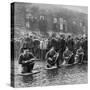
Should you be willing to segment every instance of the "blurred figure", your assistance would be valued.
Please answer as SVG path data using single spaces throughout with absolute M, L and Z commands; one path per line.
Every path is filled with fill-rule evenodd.
M 63 31 L 64 30 L 64 26 L 63 28 L 64 25 L 64 21 L 63 18 L 60 17 L 59 20 L 59 31 Z
M 52 27 L 53 31 L 58 31 L 58 23 L 57 18 L 53 18 L 53 29 Z
M 39 27 L 40 31 L 45 33 L 47 29 L 47 21 L 46 21 L 44 16 L 40 16 L 39 23 Z

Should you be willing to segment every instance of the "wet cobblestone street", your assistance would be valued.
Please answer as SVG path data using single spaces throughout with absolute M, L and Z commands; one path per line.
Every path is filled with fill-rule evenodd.
M 36 62 L 34 69 L 38 70 L 39 71 L 40 69 L 40 73 L 34 74 L 33 75 L 21 76 L 17 75 L 17 73 L 19 73 L 21 69 L 20 70 L 20 65 L 18 65 L 15 61 L 15 87 L 22 87 L 37 86 L 48 86 L 57 85 L 61 85 L 76 84 L 84 84 L 88 83 L 87 64 L 81 65 L 75 65 L 66 67 L 56 68 L 58 69 L 46 70 L 44 69 L 46 64 L 45 62 Z

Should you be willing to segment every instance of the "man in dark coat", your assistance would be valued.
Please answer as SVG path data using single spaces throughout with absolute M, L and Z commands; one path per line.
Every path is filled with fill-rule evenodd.
M 74 49 L 74 42 L 72 37 L 70 35 L 67 40 L 67 43 L 66 44 L 69 49 L 69 50 L 73 51 Z
M 35 58 L 31 52 L 28 51 L 30 50 L 24 50 L 23 54 L 22 52 L 19 58 L 19 64 L 21 64 L 23 69 L 22 73 L 28 73 L 32 71 L 34 66 L 34 64 L 33 60 L 30 59 L 35 59 Z
M 62 37 L 58 40 L 58 44 L 57 51 L 59 54 L 59 56 L 57 60 L 57 66 L 59 67 L 61 65 L 58 65 L 63 63 L 63 52 L 65 51 L 66 47 L 66 42 L 63 36 L 60 36 Z
M 40 55 L 40 41 L 38 39 L 34 39 L 33 41 L 34 47 L 33 49 L 34 53 L 33 51 L 34 55 L 34 57 L 35 55 L 38 59 Z

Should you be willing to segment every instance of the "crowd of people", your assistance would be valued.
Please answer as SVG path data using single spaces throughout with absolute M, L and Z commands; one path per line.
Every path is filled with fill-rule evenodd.
M 87 35 L 75 36 L 70 35 L 66 36 L 67 35 L 63 34 L 58 36 L 56 35 L 45 38 L 32 36 L 28 36 L 24 38 L 23 43 L 20 50 L 19 64 L 21 64 L 24 69 L 22 70 L 27 71 L 29 69 L 30 69 L 29 71 L 33 69 L 34 63 L 33 61 L 37 59 L 37 60 L 41 60 L 42 62 L 42 60 L 47 62 L 47 67 L 49 68 L 55 65 L 58 67 L 62 66 L 60 65 L 71 64 L 78 64 L 87 63 L 88 57 L 88 44 Z

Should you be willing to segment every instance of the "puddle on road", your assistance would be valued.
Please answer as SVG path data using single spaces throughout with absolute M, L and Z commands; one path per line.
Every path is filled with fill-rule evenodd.
M 58 69 L 48 70 L 43 69 L 45 68 L 45 64 L 47 63 L 43 62 L 37 62 L 35 65 L 34 69 L 40 70 L 41 72 L 36 74 L 24 76 L 17 76 L 16 74 L 15 79 L 15 86 L 18 87 L 22 87 L 37 86 L 45 86 L 54 85 L 58 85 L 73 84 L 84 84 L 88 82 L 87 73 L 87 65 L 76 65 L 69 67 L 63 67 Z M 16 72 L 14 73 L 20 73 L 21 67 L 21 66 L 16 63 L 15 66 L 16 67 L 15 70 Z

